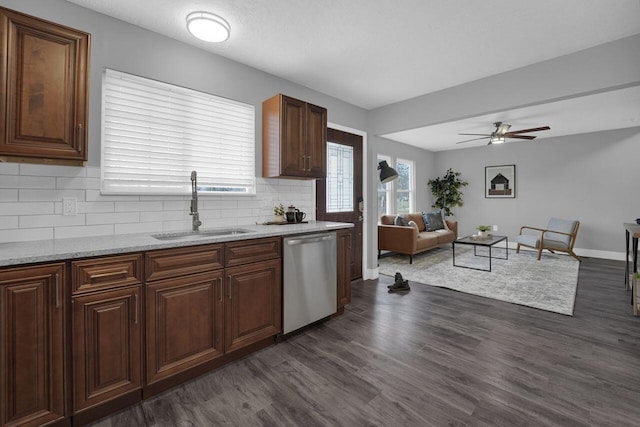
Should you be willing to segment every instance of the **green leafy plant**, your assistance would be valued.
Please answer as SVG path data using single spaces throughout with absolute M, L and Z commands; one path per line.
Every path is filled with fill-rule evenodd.
M 478 230 L 483 232 L 490 231 L 492 228 L 492 226 L 488 225 L 480 225 L 476 227 L 477 229 Z
M 428 181 L 428 185 L 430 186 L 432 193 L 435 198 L 435 201 L 432 207 L 437 208 L 444 209 L 445 215 L 450 216 L 454 215 L 452 208 L 456 206 L 462 206 L 463 204 L 461 188 L 468 185 L 468 182 L 463 181 L 459 178 L 461 174 L 460 172 L 453 172 L 451 167 L 441 179 L 440 177 Z
M 274 215 L 279 216 L 283 216 L 285 211 L 283 206 L 284 205 L 280 204 L 276 206 L 274 206 Z

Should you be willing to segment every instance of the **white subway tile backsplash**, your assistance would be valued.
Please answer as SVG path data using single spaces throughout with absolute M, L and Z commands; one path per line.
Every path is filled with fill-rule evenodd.
M 86 224 L 89 225 L 112 224 L 129 223 L 140 222 L 140 212 L 125 212 L 117 213 L 113 213 L 90 213 L 86 214 Z
M 0 201 L 5 202 L 19 201 L 18 200 L 18 190 L 16 189 L 0 189 Z
M 0 216 L 0 229 L 15 229 L 19 228 L 19 217 L 17 216 Z
M 114 202 L 105 202 L 94 201 L 90 202 L 78 202 L 78 213 L 100 213 L 115 212 L 115 206 Z
M 56 188 L 61 189 L 91 189 L 100 190 L 100 178 L 94 178 L 76 177 L 72 178 L 64 177 L 57 177 L 56 180 Z
M 42 165 L 0 163 L 0 241 L 4 242 L 88 236 L 187 230 L 191 229 L 191 218 L 189 214 L 190 196 L 173 196 L 101 195 L 100 190 L 100 167 L 90 167 L 83 168 Z M 273 207 L 281 203 L 286 207 L 293 205 L 307 213 L 307 218 L 312 219 L 315 213 L 315 201 L 313 197 L 314 181 L 256 178 L 257 194 L 240 196 L 200 195 L 198 205 L 204 228 L 223 227 L 265 222 L 273 220 Z M 78 214 L 73 216 L 62 216 L 62 200 L 65 196 L 76 198 L 78 202 Z
M 71 197 L 75 198 L 79 201 L 84 201 L 85 191 L 83 190 L 52 190 L 30 189 L 21 189 L 19 192 L 19 202 L 37 202 L 44 201 L 61 202 L 64 197 Z
M 139 212 L 144 211 L 162 211 L 162 201 L 119 201 L 115 203 L 115 212 L 126 212 L 135 211 Z
M 52 189 L 55 188 L 55 178 L 49 177 L 21 176 L 19 175 L 8 175 L 0 177 L 0 188 L 6 188 L 19 189 L 28 188 L 39 189 L 48 188 Z
M 130 195 L 101 195 L 100 190 L 92 189 L 86 189 L 85 192 L 85 200 L 88 201 L 138 201 L 140 196 Z
M 0 203 L 0 216 L 5 215 L 26 215 L 49 214 L 54 214 L 54 202 L 34 202 L 24 203 L 14 202 L 12 203 Z
M 44 165 L 32 164 L 25 164 L 20 164 L 20 175 L 27 176 L 65 177 L 82 177 L 86 176 L 86 168 L 69 166 Z
M 0 162 L 0 175 L 19 175 L 19 165 L 14 163 L 10 163 Z M 4 177 L 0 177 L 0 181 L 1 181 L 5 178 Z
M 52 227 L 85 225 L 85 215 L 65 216 L 52 214 L 54 215 L 38 215 L 20 216 L 19 223 L 19 228 L 33 228 Z
M 25 229 L 19 228 L 21 229 L 5 230 L 0 230 L 0 243 L 24 241 L 29 241 L 53 239 L 54 235 L 53 228 L 47 228 Z
M 140 222 L 173 221 L 183 221 L 188 219 L 190 222 L 190 217 L 186 211 L 163 211 L 159 212 L 156 211 L 152 212 L 140 212 Z
M 59 227 L 55 227 L 55 239 L 99 236 L 108 236 L 114 234 L 114 225 L 109 224 L 107 225 L 97 225 L 81 226 Z
M 156 233 L 162 231 L 162 222 L 149 222 L 147 223 L 139 223 L 119 224 L 115 224 L 114 233 L 118 235 L 123 234 L 148 233 Z
M 163 210 L 168 211 L 168 210 L 185 211 L 189 211 L 190 204 L 190 200 L 182 200 L 174 201 L 170 200 L 168 201 L 163 201 Z

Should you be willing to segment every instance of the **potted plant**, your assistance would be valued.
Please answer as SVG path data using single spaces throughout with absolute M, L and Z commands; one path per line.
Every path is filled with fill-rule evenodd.
M 274 222 L 284 222 L 284 208 L 282 204 L 278 204 L 280 205 L 274 206 Z
M 453 172 L 450 167 L 442 178 L 439 177 L 433 180 L 429 180 L 428 183 L 435 198 L 435 201 L 432 207 L 444 210 L 445 216 L 453 216 L 454 214 L 451 209 L 456 206 L 462 206 L 463 204 L 461 188 L 468 185 L 468 182 L 462 180 L 458 177 L 462 174 L 459 172 Z
M 492 229 L 492 226 L 488 225 L 480 225 L 476 227 L 479 231 L 478 236 L 483 238 L 486 237 L 487 237 L 488 233 L 486 233 Z

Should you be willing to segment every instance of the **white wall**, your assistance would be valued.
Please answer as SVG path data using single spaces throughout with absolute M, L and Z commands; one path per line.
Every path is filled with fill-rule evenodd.
M 461 235 L 474 233 L 476 225 L 485 224 L 499 225 L 498 234 L 507 235 L 511 241 L 518 233 L 521 225 L 544 227 L 550 216 L 577 220 L 581 223 L 575 247 L 584 255 L 620 259 L 624 251 L 624 235 L 623 222 L 631 222 L 640 216 L 640 170 L 637 163 L 640 158 L 640 127 L 627 129 L 503 144 L 435 153 L 435 164 L 458 170 L 469 184 L 464 190 L 464 206 L 456 209 Z M 512 199 L 488 199 L 484 197 L 484 180 L 485 166 L 516 164 L 516 197 Z
M 84 236 L 152 232 L 190 228 L 189 197 L 103 196 L 99 195 L 102 72 L 107 67 L 219 95 L 254 105 L 256 109 L 256 176 L 260 178 L 262 161 L 261 102 L 279 92 L 327 107 L 329 121 L 355 129 L 365 129 L 366 110 L 241 64 L 61 0 L 2 0 L 3 6 L 91 33 L 90 97 L 89 108 L 89 151 L 88 168 L 0 163 L 0 243 L 5 242 Z M 267 179 L 258 178 L 257 196 L 200 196 L 201 217 L 206 227 L 248 224 L 271 219 L 273 204 L 293 205 L 308 213 L 308 219 L 315 219 L 314 181 Z M 62 197 L 78 198 L 79 215 L 61 216 Z

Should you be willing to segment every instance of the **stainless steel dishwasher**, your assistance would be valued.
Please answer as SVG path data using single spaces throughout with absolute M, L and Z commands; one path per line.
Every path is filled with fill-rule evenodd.
M 336 232 L 312 234 L 284 238 L 283 275 L 283 334 L 288 333 L 333 314 L 337 311 L 337 273 Z

